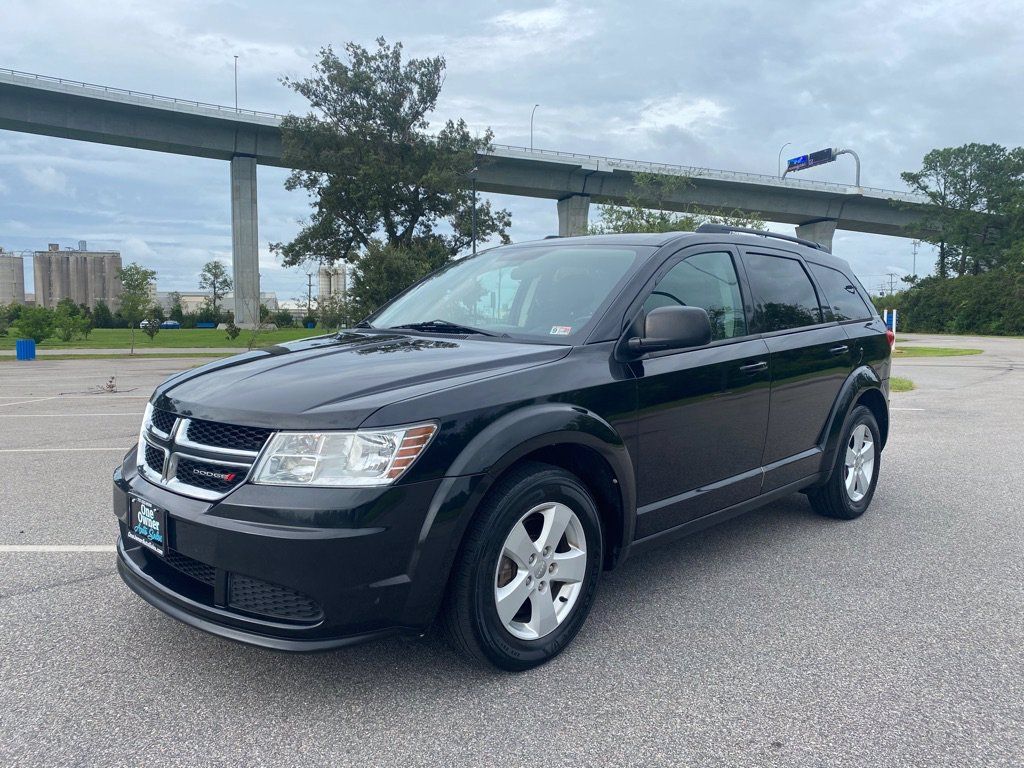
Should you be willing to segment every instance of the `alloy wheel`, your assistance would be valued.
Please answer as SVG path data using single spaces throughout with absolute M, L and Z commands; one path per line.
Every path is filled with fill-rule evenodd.
M 856 503 L 862 500 L 870 490 L 873 475 L 875 459 L 875 448 L 871 432 L 867 424 L 858 424 L 852 432 L 847 446 L 844 464 L 844 476 L 846 492 L 852 502 Z
M 574 511 L 564 503 L 548 502 L 532 507 L 512 528 L 503 545 L 494 577 L 494 597 L 499 619 L 506 630 L 516 637 L 525 640 L 536 640 L 553 632 L 570 614 L 581 592 L 587 565 L 587 546 L 583 525 Z

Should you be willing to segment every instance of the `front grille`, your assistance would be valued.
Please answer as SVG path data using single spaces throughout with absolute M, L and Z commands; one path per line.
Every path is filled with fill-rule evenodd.
M 309 622 L 319 619 L 322 615 L 322 610 L 318 603 L 307 596 L 284 587 L 239 574 L 231 574 L 228 606 L 240 611 L 278 619 Z
M 187 437 L 190 441 L 218 448 L 255 452 L 260 451 L 273 430 L 268 429 L 231 425 L 193 419 L 189 421 L 187 429 Z
M 145 455 L 144 453 L 145 464 L 158 475 L 162 475 L 164 468 L 164 460 L 165 456 L 163 450 L 147 443 L 145 447 Z
M 151 417 L 151 423 L 154 428 L 165 434 L 170 434 L 176 418 L 174 414 L 163 410 L 153 409 Z
M 189 577 L 213 587 L 216 580 L 216 568 L 184 555 L 174 550 L 168 549 L 165 558 L 166 563 Z
M 184 457 L 178 457 L 175 476 L 179 482 L 192 486 L 221 493 L 226 493 L 244 480 L 248 471 L 248 467 L 232 467 L 192 460 Z
M 143 432 L 143 444 L 140 448 L 140 461 L 149 471 L 145 473 L 147 479 L 182 494 L 210 501 L 218 500 L 245 481 L 259 452 L 273 433 L 271 429 L 236 425 L 193 419 L 166 411 L 151 409 L 151 417 Z

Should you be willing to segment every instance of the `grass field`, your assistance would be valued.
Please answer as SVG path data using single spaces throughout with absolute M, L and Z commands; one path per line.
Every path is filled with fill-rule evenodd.
M 983 350 L 971 348 L 923 347 L 925 346 L 897 346 L 893 353 L 893 357 L 935 357 L 960 356 L 981 354 Z
M 160 330 L 152 340 L 141 329 L 135 332 L 135 349 L 144 353 L 147 349 L 170 348 L 248 348 L 251 332 L 243 330 L 234 340 L 230 340 L 225 331 L 213 329 L 182 329 L 178 330 Z M 94 329 L 87 339 L 80 339 L 70 342 L 63 342 L 56 338 L 50 338 L 37 345 L 38 349 L 126 349 L 130 347 L 130 329 Z M 254 346 L 261 347 L 312 336 L 325 334 L 324 330 L 292 328 L 260 332 Z M 14 349 L 17 333 L 13 328 L 6 337 L 0 337 L 0 349 Z
M 890 392 L 905 392 L 913 390 L 915 387 L 913 383 L 910 379 L 899 377 L 890 377 Z

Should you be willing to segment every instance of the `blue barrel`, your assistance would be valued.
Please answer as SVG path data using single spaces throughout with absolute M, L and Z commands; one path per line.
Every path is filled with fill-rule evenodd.
M 32 339 L 16 339 L 16 359 L 27 361 L 36 359 L 36 342 Z

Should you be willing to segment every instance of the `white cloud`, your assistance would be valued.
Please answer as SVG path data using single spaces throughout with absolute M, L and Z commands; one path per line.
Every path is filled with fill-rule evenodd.
M 24 167 L 20 169 L 23 177 L 28 183 L 43 193 L 64 196 L 74 196 L 74 189 L 70 184 L 67 176 L 62 172 L 51 166 L 42 167 Z
M 689 99 L 684 96 L 679 95 L 662 99 L 653 99 L 646 101 L 639 111 L 638 119 L 632 129 L 654 132 L 670 129 L 679 129 L 696 133 L 703 133 L 709 129 L 717 127 L 728 110 L 724 106 L 704 97 Z
M 525 11 L 506 11 L 484 21 L 485 31 L 480 34 L 449 36 L 429 35 L 421 38 L 419 47 L 428 50 L 443 50 L 451 71 L 458 69 L 473 71 L 501 72 L 507 75 L 514 69 L 520 78 L 525 74 L 521 67 L 549 63 L 555 51 L 562 62 L 586 57 L 585 47 L 580 44 L 597 33 L 596 15 L 589 9 L 557 2 L 549 6 Z

